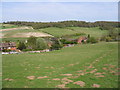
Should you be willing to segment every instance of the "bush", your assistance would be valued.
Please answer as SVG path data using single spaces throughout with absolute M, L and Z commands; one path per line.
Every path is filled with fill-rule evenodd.
M 114 28 L 112 26 L 108 25 L 103 25 L 99 27 L 99 29 L 104 30 L 112 30 Z
M 32 49 L 23 49 L 22 51 L 26 52 L 27 51 L 32 51 Z
M 106 39 L 106 42 L 109 42 L 113 40 L 111 39 L 113 38 L 109 37 L 104 38 Z
M 55 41 L 54 39 L 54 42 L 51 48 L 53 50 L 58 50 L 63 47 L 63 45 L 60 40 L 56 39 Z
M 102 36 L 100 39 L 100 41 L 106 41 L 106 36 Z
M 90 37 L 89 39 L 88 37 L 87 43 L 97 43 L 98 42 L 96 38 L 92 37 Z
M 77 44 L 77 42 L 75 41 L 71 41 L 73 40 L 69 41 L 71 40 L 61 39 L 60 41 L 64 44 Z
M 3 49 L 2 52 L 10 52 L 12 50 L 8 49 Z
M 19 51 L 20 50 L 26 49 L 26 44 L 25 46 L 24 42 L 19 42 L 18 47 Z
M 60 41 L 64 44 L 65 44 L 67 40 L 65 39 L 61 39 Z
M 117 40 L 118 36 L 118 30 L 117 32 L 114 28 L 113 30 L 109 30 L 109 31 L 108 35 L 105 35 L 101 37 L 101 41 L 105 41 L 108 42 L 113 41 L 117 41 L 118 39 Z
M 46 41 L 42 38 L 38 38 L 36 41 L 36 50 L 41 50 L 48 49 L 48 46 Z
M 29 49 L 36 49 L 36 40 L 37 38 L 33 36 L 32 36 L 30 37 L 29 37 L 27 41 L 27 45 Z
M 77 44 L 77 42 L 73 41 L 67 41 L 63 44 Z

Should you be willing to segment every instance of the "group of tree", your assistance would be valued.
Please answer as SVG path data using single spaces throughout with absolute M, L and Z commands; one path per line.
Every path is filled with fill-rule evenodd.
M 8 24 L 12 24 L 20 26 L 31 26 L 35 29 L 39 29 L 43 28 L 54 27 L 62 28 L 67 27 L 100 27 L 101 30 L 106 29 L 104 30 L 108 30 L 110 28 L 116 28 L 120 27 L 120 22 L 116 22 L 108 21 L 110 22 L 106 21 L 100 21 L 92 22 L 78 21 L 66 21 L 52 22 L 33 22 L 19 21 L 12 21 L 8 22 L 2 22 Z
M 24 50 L 41 50 L 48 49 L 47 43 L 43 38 L 39 38 L 31 36 L 31 38 L 30 36 L 26 42 L 24 41 L 19 41 L 17 47 L 19 48 L 17 49 Z
M 43 50 L 47 49 L 54 50 L 58 50 L 63 47 L 63 46 L 59 39 L 57 38 L 52 38 L 50 39 L 51 41 L 52 42 L 50 47 L 48 46 L 48 42 L 43 38 L 39 38 L 32 36 L 28 38 L 27 41 L 19 41 L 17 47 L 19 49 L 25 51 L 38 50 Z
M 63 43 L 61 42 L 59 38 L 51 38 L 52 44 L 50 48 L 52 50 L 58 50 L 62 48 L 63 47 Z
M 118 30 L 112 29 L 110 30 L 109 31 L 107 35 L 103 35 L 101 38 L 101 41 L 108 41 L 106 42 L 115 41 L 119 41 L 119 39 L 120 35 Z

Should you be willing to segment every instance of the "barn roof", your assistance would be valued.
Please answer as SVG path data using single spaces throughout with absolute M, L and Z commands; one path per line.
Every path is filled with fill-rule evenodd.
M 0 43 L 0 47 L 15 47 L 16 45 L 16 43 L 14 42 L 9 42 L 7 43 Z

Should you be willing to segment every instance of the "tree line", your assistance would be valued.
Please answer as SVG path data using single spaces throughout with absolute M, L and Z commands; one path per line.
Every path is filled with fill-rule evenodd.
M 35 29 L 39 29 L 43 28 L 54 27 L 62 28 L 67 27 L 89 27 L 87 28 L 94 27 L 98 27 L 102 30 L 108 30 L 114 28 L 119 28 L 120 26 L 120 22 L 106 21 L 100 21 L 92 22 L 78 21 L 66 21 L 52 22 L 34 22 L 20 21 L 11 21 L 7 22 L 2 22 L 5 24 L 12 24 L 20 26 L 31 26 Z

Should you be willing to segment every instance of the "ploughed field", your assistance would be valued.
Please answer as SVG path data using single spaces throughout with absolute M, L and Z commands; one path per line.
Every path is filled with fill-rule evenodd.
M 2 56 L 3 72 L 3 88 L 58 88 L 108 88 L 117 88 L 118 86 L 118 76 L 120 73 L 118 73 L 118 50 L 117 52 L 118 47 L 116 46 L 118 46 L 117 42 L 105 43 L 107 42 L 100 42 L 102 43 L 92 44 L 88 44 L 78 45 L 71 47 L 67 47 L 60 50 L 53 51 L 49 52 L 39 53 L 32 53 L 16 54 L 4 55 Z

